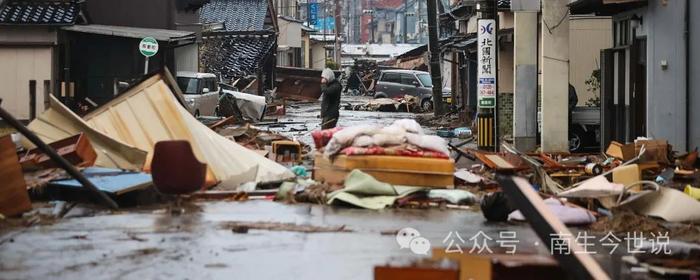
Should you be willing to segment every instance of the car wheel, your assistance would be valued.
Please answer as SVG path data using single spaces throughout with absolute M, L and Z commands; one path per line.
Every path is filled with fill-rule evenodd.
M 421 108 L 425 111 L 432 111 L 433 109 L 433 102 L 431 100 L 427 99 L 421 103 Z
M 578 153 L 583 152 L 586 147 L 590 145 L 587 133 L 579 126 L 576 124 L 569 134 L 569 148 L 570 152 Z

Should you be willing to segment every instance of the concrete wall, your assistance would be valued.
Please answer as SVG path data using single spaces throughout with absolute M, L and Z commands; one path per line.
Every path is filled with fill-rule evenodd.
M 278 40 L 278 46 L 286 46 L 296 48 L 301 48 L 302 33 L 301 30 L 301 23 L 289 21 L 282 18 L 278 18 L 279 31 Z
M 600 91 L 589 91 L 585 81 L 589 79 L 593 71 L 600 68 L 600 50 L 610 48 L 613 46 L 612 22 L 610 17 L 599 17 L 582 16 L 578 17 L 572 17 L 570 23 L 570 72 L 569 81 L 577 90 L 579 106 L 584 106 L 589 99 L 600 95 Z
M 44 106 L 44 80 L 52 80 L 52 47 L 6 47 L 0 46 L 0 96 L 3 100 L 2 107 L 8 110 L 16 118 L 25 120 L 29 118 L 29 80 L 35 80 L 37 85 L 36 98 L 36 109 L 37 115 L 43 112 Z
M 694 108 L 689 111 L 689 118 L 690 122 L 689 129 L 689 141 L 688 148 L 693 149 L 700 146 L 700 126 L 696 125 L 700 123 L 700 110 L 696 110 L 700 107 L 700 17 L 696 16 L 691 16 L 689 19 L 689 31 L 690 57 L 688 58 L 689 66 L 689 97 L 688 104 L 689 108 Z M 689 14 L 694 15 L 700 15 L 700 2 L 691 0 L 689 3 Z
M 325 58 L 324 43 L 316 41 L 311 41 L 311 46 L 310 51 L 311 55 L 310 60 L 311 58 L 311 68 L 314 69 L 324 69 L 325 67 Z
M 646 31 L 647 44 L 647 133 L 649 137 L 668 140 L 675 149 L 686 150 L 686 88 L 686 44 L 684 31 L 686 1 L 668 1 L 663 5 L 661 0 L 650 0 L 646 9 L 646 13 L 643 17 L 643 27 Z M 661 64 L 663 60 L 669 64 L 666 70 L 662 69 Z
M 54 81 L 53 73 L 54 61 L 53 57 L 54 47 L 57 42 L 57 33 L 55 29 L 50 27 L 37 27 L 23 26 L 19 27 L 7 26 L 0 26 L 0 96 L 3 100 L 2 105 L 6 109 L 18 119 L 29 119 L 29 80 L 36 80 L 36 111 L 39 115 L 44 109 L 44 80 Z
M 501 47 L 499 48 L 498 77 L 498 89 L 499 93 L 514 93 L 513 85 L 514 73 L 513 75 L 514 67 L 513 69 L 514 61 L 514 51 L 512 43 L 501 44 Z
M 514 14 L 511 12 L 499 12 L 499 28 L 502 29 L 514 28 Z
M 307 33 L 306 35 L 302 37 L 302 41 L 303 63 L 303 67 L 308 68 L 312 68 L 311 61 L 310 62 L 311 44 L 310 38 Z

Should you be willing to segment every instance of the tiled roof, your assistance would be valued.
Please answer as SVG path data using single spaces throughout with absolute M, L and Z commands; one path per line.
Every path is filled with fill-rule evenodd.
M 501 9 L 510 9 L 511 7 L 511 0 L 498 0 L 498 8 Z
M 79 4 L 75 1 L 51 1 L 7 0 L 0 7 L 0 24 L 13 25 L 74 25 L 77 19 L 80 9 Z
M 200 11 L 200 19 L 202 23 L 207 23 L 224 22 L 227 31 L 257 31 L 264 30 L 264 24 L 268 9 L 266 0 L 212 0 L 204 5 Z
M 226 36 L 206 37 L 200 53 L 201 59 L 206 72 L 217 74 L 225 81 L 233 81 L 240 78 L 255 74 L 272 52 L 271 51 L 276 39 L 274 35 L 224 35 Z

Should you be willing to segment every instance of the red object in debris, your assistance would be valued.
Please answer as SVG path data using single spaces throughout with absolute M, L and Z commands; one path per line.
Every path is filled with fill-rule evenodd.
M 155 144 L 153 158 L 151 166 L 153 181 L 158 191 L 165 194 L 170 194 L 174 195 L 191 193 L 201 189 L 204 186 L 207 172 L 207 165 L 200 162 L 195 156 L 189 142 L 182 140 L 176 140 L 174 141 L 160 141 Z
M 311 135 L 312 135 L 316 149 L 320 149 L 326 146 L 334 134 L 342 129 L 342 128 L 338 127 L 330 129 L 313 131 Z
M 426 149 L 414 148 L 410 148 L 405 146 L 383 147 L 379 146 L 363 147 L 353 147 L 353 146 L 345 148 L 340 153 L 348 156 L 357 155 L 387 155 L 400 156 L 413 157 L 436 158 L 449 159 L 449 156 L 443 153 Z

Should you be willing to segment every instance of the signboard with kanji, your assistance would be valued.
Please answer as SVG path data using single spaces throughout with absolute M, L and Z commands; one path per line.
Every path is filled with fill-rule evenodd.
M 142 39 L 139 45 L 139 49 L 140 53 L 146 57 L 151 57 L 157 54 L 159 47 L 157 40 L 151 37 L 147 37 Z
M 313 1 L 308 4 L 308 24 L 312 26 L 316 26 L 318 23 L 318 19 L 319 5 L 317 2 Z
M 477 78 L 478 108 L 496 108 L 496 92 L 497 94 L 496 81 L 497 68 L 496 61 L 496 21 L 493 19 L 478 19 L 478 38 L 477 61 L 478 65 Z

